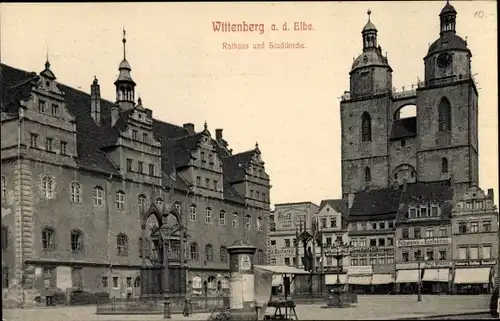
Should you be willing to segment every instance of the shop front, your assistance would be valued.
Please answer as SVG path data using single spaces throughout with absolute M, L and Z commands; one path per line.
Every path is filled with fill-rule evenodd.
M 349 266 L 347 273 L 348 282 L 351 292 L 356 293 L 362 293 L 364 294 L 372 292 L 371 285 L 372 278 L 373 274 L 373 270 L 372 266 Z
M 423 264 L 415 263 L 401 263 L 396 265 L 396 292 L 403 294 L 418 294 L 418 284 L 421 280 L 423 270 L 422 268 Z
M 439 261 L 437 262 L 424 262 L 424 267 L 422 279 L 422 294 L 433 294 L 450 293 L 452 274 L 451 272 L 452 268 L 452 262 Z
M 331 289 L 335 288 L 335 284 L 340 284 L 344 285 L 348 284 L 348 278 L 346 273 L 342 266 L 338 267 L 325 267 L 324 269 L 325 275 L 324 275 L 326 290 L 328 291 Z
M 493 277 L 494 273 L 493 268 L 497 262 L 496 260 L 476 260 L 464 261 L 455 261 L 454 268 L 453 289 L 455 294 L 487 294 L 491 293 L 493 285 Z

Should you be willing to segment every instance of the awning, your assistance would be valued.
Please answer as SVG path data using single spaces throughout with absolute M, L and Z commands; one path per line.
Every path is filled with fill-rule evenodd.
M 335 274 L 325 274 L 325 285 L 333 285 L 337 284 L 337 275 Z M 339 274 L 339 278 L 340 284 L 346 284 L 348 279 L 346 274 Z
M 373 274 L 371 284 L 374 285 L 381 285 L 394 283 L 394 278 L 392 274 Z
M 448 282 L 449 280 L 450 270 L 447 268 L 443 268 L 439 269 L 425 269 L 422 281 L 439 282 Z
M 360 285 L 370 285 L 371 283 L 372 276 L 371 275 L 367 276 L 354 276 L 352 275 L 348 277 L 348 282 L 349 284 Z
M 455 273 L 454 283 L 459 284 L 490 284 L 490 274 L 491 268 L 490 267 L 486 268 L 456 268 Z
M 283 275 L 272 275 L 272 286 L 275 287 L 279 286 L 283 284 Z
M 420 270 L 398 270 L 397 272 L 396 283 L 418 283 L 419 280 L 418 273 L 420 273 Z
M 302 269 L 298 269 L 293 267 L 282 265 L 283 266 L 267 265 L 255 265 L 254 268 L 265 270 L 273 273 L 274 274 L 285 274 L 290 275 L 305 274 L 309 274 L 311 273 Z

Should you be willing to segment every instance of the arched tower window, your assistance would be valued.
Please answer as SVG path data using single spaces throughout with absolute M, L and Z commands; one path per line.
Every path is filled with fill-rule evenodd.
M 362 122 L 361 126 L 362 136 L 362 142 L 367 142 L 371 141 L 371 119 L 370 115 L 366 112 L 364 112 L 362 116 Z
M 365 167 L 364 172 L 364 176 L 365 182 L 370 182 L 371 180 L 371 171 L 369 167 Z
M 439 132 L 449 132 L 451 129 L 451 106 L 448 100 L 449 99 L 443 98 L 439 104 L 438 109 L 438 128 Z
M 448 162 L 447 158 L 443 157 L 441 160 L 441 172 L 444 173 L 448 173 Z

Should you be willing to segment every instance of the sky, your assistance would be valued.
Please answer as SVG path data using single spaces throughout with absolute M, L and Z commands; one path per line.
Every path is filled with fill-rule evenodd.
M 127 31 L 127 58 L 132 68 L 132 76 L 137 84 L 136 97 L 140 96 L 145 107 L 151 109 L 155 118 L 175 124 L 194 123 L 197 131 L 202 130 L 205 120 L 213 136 L 216 128 L 224 128 L 224 136 L 235 153 L 252 149 L 258 141 L 267 172 L 271 178 L 271 204 L 310 201 L 317 204 L 323 199 L 341 197 L 340 126 L 340 97 L 349 87 L 349 73 L 353 58 L 362 53 L 361 31 L 368 18 L 366 10 L 371 9 L 371 20 L 378 29 L 378 41 L 387 55 L 393 71 L 393 86 L 408 88 L 424 77 L 424 57 L 430 44 L 439 37 L 439 13 L 446 1 L 359 2 L 139 3 L 91 3 L 51 4 L 0 3 L 1 62 L 28 71 L 42 72 L 48 51 L 51 68 L 60 82 L 88 92 L 95 74 L 100 81 L 102 98 L 115 101 L 114 82 L 118 73 L 118 65 L 123 57 L 122 29 Z M 498 205 L 497 76 L 497 21 L 495 1 L 451 1 L 457 12 L 457 34 L 466 38 L 473 55 L 472 64 L 479 90 L 480 188 L 494 188 Z M 213 21 L 255 24 L 264 24 L 264 32 L 214 32 Z M 302 43 L 305 49 L 270 49 L 269 42 Z M 285 22 L 290 29 L 296 21 L 312 25 L 312 30 L 281 30 Z M 247 50 L 229 49 L 233 44 L 250 46 Z M 265 49 L 253 49 L 253 44 L 266 43 Z M 280 30 L 272 30 L 273 23 Z

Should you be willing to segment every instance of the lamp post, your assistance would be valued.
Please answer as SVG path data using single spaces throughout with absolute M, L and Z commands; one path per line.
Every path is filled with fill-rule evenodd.
M 326 258 L 327 257 L 329 256 L 335 258 L 335 259 L 337 263 L 337 269 L 336 274 L 337 278 L 336 283 L 338 287 L 340 284 L 340 271 L 341 263 L 340 263 L 343 258 L 349 255 L 349 251 L 351 247 L 351 246 L 344 243 L 341 239 L 337 238 L 335 242 L 334 247 L 330 247 L 325 253 Z
M 421 278 L 421 263 L 419 260 L 418 265 L 418 275 L 417 292 L 418 290 L 417 300 L 418 302 L 422 301 L 421 292 L 422 281 Z

